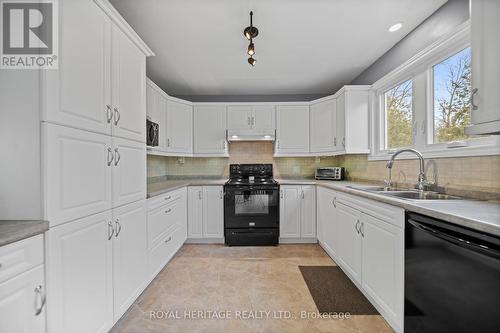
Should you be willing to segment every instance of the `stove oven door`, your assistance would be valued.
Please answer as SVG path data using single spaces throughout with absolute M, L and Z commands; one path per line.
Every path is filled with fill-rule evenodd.
M 225 228 L 279 228 L 279 186 L 270 187 L 248 186 L 225 186 L 225 193 L 224 213 L 225 217 Z

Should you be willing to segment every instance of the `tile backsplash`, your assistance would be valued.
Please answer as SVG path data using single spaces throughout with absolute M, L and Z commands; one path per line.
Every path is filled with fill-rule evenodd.
M 349 180 L 373 182 L 379 183 L 388 178 L 388 171 L 386 167 L 386 161 L 368 161 L 367 155 L 348 155 L 333 157 L 301 157 L 273 158 L 273 144 L 269 142 L 234 142 L 229 145 L 229 158 L 187 158 L 148 156 L 148 178 L 166 177 L 175 178 L 184 177 L 227 178 L 229 171 L 229 164 L 236 163 L 272 163 L 274 168 L 275 178 L 313 178 L 315 169 L 321 166 L 345 166 Z M 426 166 L 428 179 L 434 181 L 448 193 L 495 200 L 500 200 L 500 156 L 484 156 L 479 157 L 447 158 L 426 159 Z M 416 182 L 418 171 L 418 161 L 413 160 L 397 160 L 394 165 L 392 177 L 397 184 L 403 186 L 413 186 Z

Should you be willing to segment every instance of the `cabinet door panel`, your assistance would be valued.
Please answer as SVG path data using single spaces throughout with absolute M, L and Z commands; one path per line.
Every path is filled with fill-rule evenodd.
M 203 237 L 203 187 L 199 186 L 194 187 L 188 187 L 188 238 L 199 238 Z
M 403 246 L 402 230 L 382 221 L 363 213 L 362 218 L 363 224 L 362 229 L 364 234 L 362 252 L 363 263 L 362 272 L 362 282 L 364 290 L 368 293 L 395 318 L 397 322 L 401 322 L 403 298 Z
M 277 111 L 277 152 L 288 153 L 309 153 L 309 106 L 278 106 Z
M 47 192 L 46 201 L 46 218 L 50 221 L 51 225 L 55 225 L 106 210 L 111 208 L 111 174 L 113 166 L 110 160 L 113 155 L 111 148 L 111 137 L 47 123 L 43 125 L 45 155 L 44 153 L 45 187 Z
M 62 124 L 91 131 L 107 134 L 111 133 L 110 111 L 107 106 L 111 106 L 110 89 L 110 34 L 111 24 L 109 19 L 93 1 L 67 0 L 59 2 L 59 14 L 60 34 L 59 51 L 62 56 L 59 62 L 59 69 L 52 71 L 44 71 L 46 94 L 47 101 L 43 105 L 43 119 L 50 122 Z
M 69 332 L 80 333 L 105 333 L 113 326 L 112 252 L 112 240 L 107 237 L 111 235 L 108 225 L 112 219 L 111 210 L 52 228 L 46 233 L 47 241 L 47 257 L 51 259 L 47 261 L 47 289 L 49 297 L 47 297 L 48 319 L 48 332 L 55 333 L 64 333 Z
M 192 119 L 193 113 L 191 105 L 181 103 L 172 101 L 167 101 L 167 118 L 166 122 L 167 134 L 167 142 L 166 147 L 167 151 L 181 153 L 192 153 Z
M 39 266 L 2 283 L 0 283 L 0 332 L 33 333 L 41 333 L 45 332 L 45 308 L 43 308 L 41 313 L 38 315 L 34 314 L 40 305 L 41 307 L 41 299 L 34 289 L 41 285 L 41 293 L 45 295 L 46 293 L 44 281 L 44 269 L 43 264 Z
M 355 210 L 338 202 L 336 204 L 337 229 L 338 230 L 337 239 L 337 250 L 339 259 L 343 266 L 350 274 L 352 278 L 358 282 L 361 282 L 361 260 L 362 250 L 361 245 L 362 239 L 356 230 L 356 226 L 360 220 L 359 217 L 359 213 Z
M 318 188 L 318 195 L 318 239 L 323 242 L 323 245 L 327 247 L 327 251 L 331 252 L 336 256 L 337 246 L 337 242 L 336 238 L 337 232 L 337 223 L 336 208 L 334 204 L 335 196 L 335 192 L 321 188 Z
M 226 139 L 226 110 L 225 106 L 196 106 L 194 109 L 194 153 L 203 154 L 227 154 Z
M 222 186 L 204 186 L 203 189 L 203 233 L 205 238 L 223 238 L 224 220 L 223 190 Z
M 112 26 L 112 86 L 113 120 L 113 135 L 120 137 L 138 141 L 145 142 L 146 100 L 146 92 L 145 56 L 118 27 Z
M 337 97 L 336 110 L 336 132 L 335 136 L 336 140 L 336 150 L 345 150 L 346 143 L 345 134 L 345 125 L 346 123 L 345 118 L 346 102 L 345 93 L 342 94 Z
M 113 207 L 119 206 L 146 198 L 146 148 L 144 143 L 118 138 L 113 138 L 113 152 L 114 156 L 113 167 Z
M 227 124 L 228 130 L 250 130 L 252 126 L 251 127 L 252 121 L 252 106 L 228 106 L 227 111 Z
M 274 131 L 276 128 L 276 123 L 275 119 L 276 111 L 275 106 L 271 105 L 253 106 L 253 129 L 257 131 Z
M 310 116 L 311 152 L 329 152 L 335 150 L 335 145 L 336 119 L 334 118 L 336 115 L 336 100 L 331 100 L 312 105 L 310 112 Z
M 301 216 L 300 211 L 300 194 L 301 186 L 281 186 L 280 201 L 280 238 L 300 238 L 300 220 Z
M 124 313 L 142 291 L 148 275 L 147 255 L 146 208 L 146 200 L 142 200 L 119 208 L 113 211 L 115 233 L 113 237 L 113 281 L 114 303 L 114 320 L 117 321 Z
M 308 238 L 316 238 L 316 197 L 315 186 L 302 186 L 301 191 L 301 237 Z

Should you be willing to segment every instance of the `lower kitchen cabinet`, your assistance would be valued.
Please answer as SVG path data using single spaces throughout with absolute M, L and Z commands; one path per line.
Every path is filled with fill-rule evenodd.
M 142 291 L 145 286 L 148 274 L 147 255 L 146 208 L 145 199 L 119 208 L 113 210 L 114 224 L 113 249 L 113 283 L 114 305 L 114 322 L 119 319 Z
M 224 232 L 224 205 L 223 186 L 193 186 L 188 188 L 188 239 L 193 242 L 223 242 Z
M 403 267 L 404 253 L 403 225 L 404 221 L 404 210 L 371 200 L 353 196 L 327 189 L 318 189 L 318 218 L 320 243 L 326 251 L 347 274 L 397 332 L 402 332 L 403 324 L 403 306 L 404 294 L 403 287 L 404 271 Z
M 48 331 L 57 333 L 74 332 L 90 333 L 95 332 L 107 332 L 142 291 L 147 281 L 147 256 L 146 201 L 142 200 L 116 209 L 107 211 L 51 228 L 47 233 L 47 288 L 50 295 L 48 299 Z
M 280 242 L 316 242 L 316 193 L 314 185 L 282 185 L 280 188 Z
M 43 235 L 39 235 L 1 247 L 0 248 L 0 332 L 39 333 L 45 332 L 46 318 L 46 313 L 44 303 L 46 293 L 44 279 L 43 250 Z

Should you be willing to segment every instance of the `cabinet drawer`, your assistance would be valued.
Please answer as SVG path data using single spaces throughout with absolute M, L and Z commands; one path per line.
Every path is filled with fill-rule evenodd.
M 43 235 L 41 234 L 1 247 L 0 248 L 0 282 L 4 281 L 10 278 L 26 271 L 38 265 L 43 263 L 44 252 L 43 243 Z
M 155 209 L 161 206 L 175 201 L 185 196 L 186 190 L 186 188 L 183 188 L 176 190 L 157 196 L 148 199 L 148 210 L 150 211 Z
M 169 233 L 162 235 L 160 240 L 156 246 L 150 250 L 149 257 L 149 268 L 150 276 L 153 277 L 156 275 L 173 256 L 178 248 L 185 242 L 186 238 L 186 228 L 177 226 Z
M 154 246 L 162 235 L 177 226 L 181 226 L 186 223 L 187 213 L 186 200 L 179 199 L 167 205 L 163 205 L 148 213 L 148 219 L 147 223 L 148 227 L 148 243 L 149 247 Z

